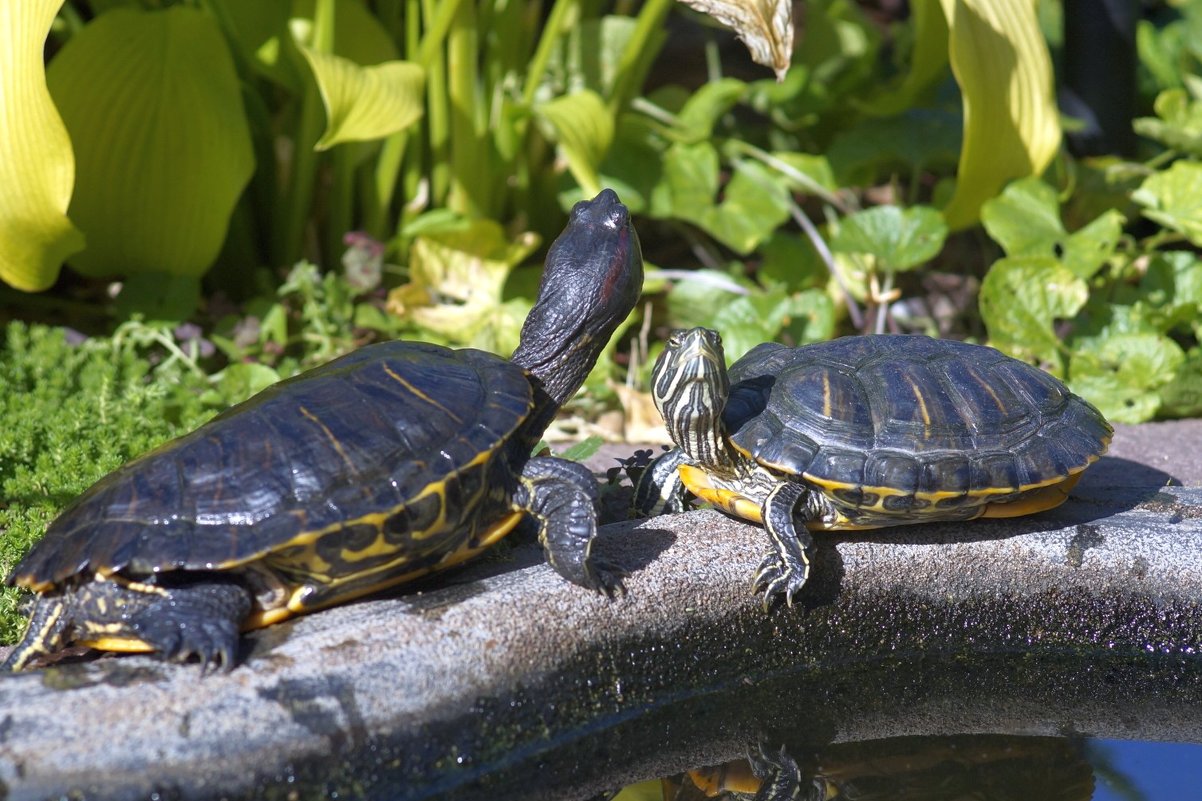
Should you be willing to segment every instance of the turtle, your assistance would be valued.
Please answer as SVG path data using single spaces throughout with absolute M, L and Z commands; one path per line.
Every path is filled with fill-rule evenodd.
M 1062 503 L 1084 470 L 1104 454 L 1114 430 L 1098 410 L 1046 372 L 986 346 L 914 335 L 852 336 L 796 347 L 764 342 L 727 368 L 720 334 L 705 327 L 674 333 L 653 368 L 652 397 L 676 446 L 647 465 L 636 484 L 631 511 L 642 516 L 686 510 L 692 495 L 736 517 L 763 524 L 773 546 L 755 574 L 754 591 L 763 591 L 765 606 L 782 594 L 789 606 L 809 576 L 813 531 L 870 529 L 903 524 L 1019 516 L 1051 509 Z
M 560 405 L 577 391 L 613 333 L 637 303 L 643 276 L 641 249 L 627 209 L 611 189 L 574 206 L 566 227 L 550 248 L 536 301 L 523 325 L 519 345 L 508 360 L 486 352 L 411 341 L 378 342 L 266 389 L 191 432 L 136 459 L 96 482 L 50 524 L 42 540 L 16 565 L 6 581 L 35 592 L 30 627 L 2 666 L 16 671 L 73 642 L 104 651 L 153 652 L 164 659 L 201 661 L 203 670 L 233 668 L 242 632 L 373 592 L 459 563 L 495 543 L 527 516 L 535 522 L 548 564 L 571 583 L 611 595 L 621 589 L 621 570 L 590 552 L 596 529 L 597 481 L 587 467 L 562 459 L 531 454 Z

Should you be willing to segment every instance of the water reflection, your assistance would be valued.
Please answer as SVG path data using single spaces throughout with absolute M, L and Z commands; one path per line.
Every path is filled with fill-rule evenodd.
M 1029 737 L 1002 735 L 967 735 L 940 737 L 904 737 L 838 744 L 799 750 L 754 747 L 749 758 L 693 769 L 681 774 L 626 788 L 614 796 L 614 801 L 699 801 L 710 798 L 821 801 L 1090 801 L 1094 792 L 1094 773 L 1081 742 L 1057 737 Z

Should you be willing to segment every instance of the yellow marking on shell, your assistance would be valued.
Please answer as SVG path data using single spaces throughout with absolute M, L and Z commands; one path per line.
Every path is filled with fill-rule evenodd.
M 1029 491 L 1060 484 L 1081 473 L 1102 455 L 1096 454 L 1090 456 L 1083 465 L 1070 469 L 1065 475 L 1053 477 L 1040 482 L 1012 487 L 992 487 L 962 492 L 952 491 L 917 492 L 911 493 L 894 488 L 865 485 L 822 479 L 807 473 L 801 475 L 804 480 L 830 494 L 837 490 L 861 490 L 884 497 L 889 496 L 895 497 L 913 495 L 916 499 L 935 502 L 949 498 L 968 496 L 975 498 L 985 498 L 989 496 Z
M 919 406 L 919 410 L 924 424 L 924 438 L 929 437 L 930 433 L 929 428 L 931 424 L 931 418 L 921 389 L 915 381 L 906 378 L 911 387 Z
M 762 509 L 760 504 L 733 490 L 715 486 L 709 473 L 699 468 L 689 465 L 679 465 L 678 472 L 685 486 L 696 496 L 737 517 L 757 523 L 763 524 Z
M 379 580 L 349 588 L 341 593 L 336 593 L 318 604 L 306 604 L 305 599 L 314 589 L 308 585 L 302 585 L 294 588 L 285 604 L 271 609 L 254 611 L 243 621 L 242 630 L 246 631 L 271 625 L 296 615 L 311 612 L 405 583 L 424 575 L 453 567 L 471 558 L 496 543 L 514 528 L 524 514 L 516 510 L 486 529 L 473 546 L 470 542 L 449 553 L 435 564 L 398 574 L 381 576 Z M 389 571 L 405 560 L 382 565 L 369 572 L 354 575 L 321 585 L 321 589 L 328 591 L 344 583 L 363 581 L 365 577 Z
M 825 371 L 822 373 L 823 385 L 823 416 L 827 418 L 832 418 L 832 398 L 829 374 Z
M 355 465 L 346 452 L 338 439 L 330 429 L 315 415 L 303 406 L 298 406 L 299 410 L 303 416 L 319 427 L 341 458 L 348 468 L 353 473 L 357 473 L 358 471 Z
M 428 395 L 424 393 L 411 383 L 395 372 L 384 363 L 383 368 L 388 375 L 403 386 L 411 393 L 420 399 L 434 406 L 439 409 L 457 423 L 463 423 L 462 419 L 453 413 L 443 405 Z

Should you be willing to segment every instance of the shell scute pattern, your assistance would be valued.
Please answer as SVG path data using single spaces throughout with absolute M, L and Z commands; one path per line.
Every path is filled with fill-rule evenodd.
M 724 418 L 733 445 L 765 466 L 788 474 L 803 475 L 845 504 L 897 511 L 955 508 L 986 494 L 991 501 L 1015 497 L 1021 489 L 1052 482 L 1086 467 L 1110 436 L 1105 421 L 1083 402 L 1065 393 L 1056 381 L 1039 370 L 984 347 L 918 337 L 851 337 L 794 349 L 769 344 L 754 349 L 730 368 L 732 387 Z
M 388 342 L 364 348 L 307 374 L 301 384 L 285 381 L 222 414 L 189 435 L 132 462 L 98 482 L 48 529 L 44 545 L 22 564 L 19 580 L 36 586 L 57 583 L 76 573 L 123 570 L 140 575 L 170 569 L 205 570 L 247 562 L 274 551 L 283 559 L 294 538 L 344 519 L 347 508 L 361 515 L 397 512 L 393 526 L 427 526 L 437 519 L 449 494 L 458 505 L 465 496 L 478 497 L 489 476 L 471 460 L 496 451 L 527 416 L 533 405 L 531 386 L 520 368 L 493 355 L 474 351 L 455 351 L 423 343 Z M 441 496 L 420 495 L 430 484 L 446 481 L 449 487 Z M 380 528 L 370 525 L 361 538 L 373 541 Z

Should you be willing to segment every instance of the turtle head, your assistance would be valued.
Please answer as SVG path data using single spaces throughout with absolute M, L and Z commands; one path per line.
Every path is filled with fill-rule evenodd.
M 725 466 L 727 448 L 721 422 L 730 387 L 721 336 L 713 330 L 699 327 L 671 335 L 653 369 L 652 396 L 673 441 L 697 464 L 720 468 Z
M 536 439 L 559 407 L 578 390 L 618 326 L 634 308 L 642 289 L 643 265 L 639 242 L 628 211 L 613 190 L 603 189 L 593 200 L 578 202 L 572 210 L 568 224 L 549 249 L 536 303 L 523 325 L 519 345 L 511 357 L 514 363 L 528 370 L 535 377 L 538 406 L 531 427 Z

